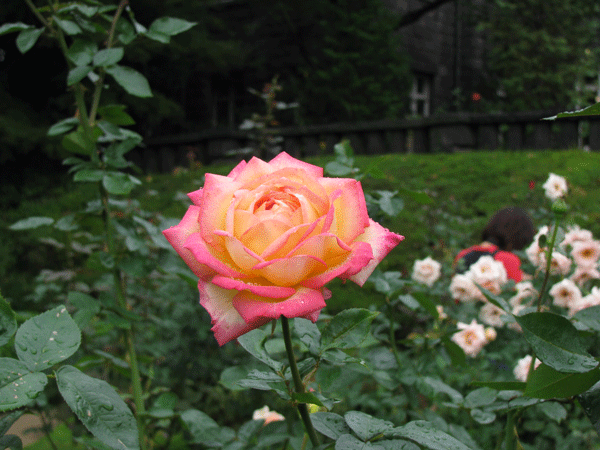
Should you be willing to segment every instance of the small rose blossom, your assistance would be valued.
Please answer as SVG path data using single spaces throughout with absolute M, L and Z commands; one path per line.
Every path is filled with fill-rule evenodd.
M 485 336 L 488 343 L 495 340 L 497 337 L 497 332 L 495 328 L 493 327 L 486 327 L 485 330 Z
M 448 318 L 447 314 L 444 311 L 444 309 L 442 305 L 436 305 L 436 308 L 438 315 L 439 320 L 444 320 Z
M 577 241 L 572 244 L 572 248 L 571 255 L 576 265 L 580 267 L 591 268 L 596 268 L 598 264 L 598 260 L 600 257 L 600 241 L 594 240 L 590 240 L 586 241 Z
M 487 325 L 489 325 L 498 328 L 502 327 L 504 325 L 504 321 L 502 320 L 502 316 L 507 314 L 501 309 L 491 303 L 487 303 L 483 305 L 479 312 L 479 317 L 480 321 Z
M 568 188 L 566 180 L 564 177 L 557 175 L 553 173 L 550 173 L 548 179 L 542 186 L 544 188 L 546 197 L 552 200 L 555 200 L 562 197 L 566 195 Z
M 422 260 L 416 260 L 414 264 L 412 275 L 412 279 L 420 283 L 422 283 L 430 287 L 438 280 L 441 274 L 441 264 L 430 257 L 428 257 Z
M 571 259 L 559 252 L 553 250 L 552 255 L 552 259 L 550 265 L 550 273 L 554 275 L 567 275 L 569 272 L 572 264 Z M 541 253 L 539 256 L 540 267 L 545 270 L 546 264 L 546 253 Z
M 517 292 L 514 296 L 509 299 L 509 304 L 514 307 L 523 304 L 527 299 L 531 300 L 539 294 L 535 289 L 531 281 L 524 281 L 514 285 Z
M 215 339 L 221 345 L 282 316 L 289 318 L 301 317 L 316 321 L 329 292 L 324 286 L 336 277 L 363 285 L 378 264 L 403 238 L 383 227 L 368 217 L 365 198 L 360 182 L 353 179 L 323 177 L 323 169 L 296 159 L 283 151 L 268 163 L 255 157 L 248 162 L 242 161 L 226 176 L 206 173 L 204 187 L 188 195 L 193 203 L 179 224 L 164 231 L 164 235 L 199 279 L 200 304 L 210 313 Z
M 483 300 L 484 298 L 482 294 L 470 277 L 464 274 L 455 274 L 452 279 L 449 288 L 453 299 L 457 302 L 471 302 L 477 300 Z
M 459 322 L 457 326 L 461 331 L 455 332 L 451 339 L 451 340 L 461 347 L 465 354 L 471 357 L 475 357 L 488 342 L 485 332 L 484 326 L 478 323 L 473 319 L 471 323 L 467 324 Z
M 553 303 L 557 306 L 570 308 L 581 300 L 582 295 L 580 289 L 576 286 L 574 282 L 568 279 L 565 279 L 552 286 L 549 293 L 553 298 Z
M 571 247 L 575 242 L 584 241 L 588 241 L 593 240 L 593 235 L 591 231 L 584 229 L 582 229 L 578 226 L 572 226 L 568 228 L 563 240 L 560 244 L 561 248 L 565 248 L 570 245 Z
M 595 268 L 577 266 L 574 272 L 570 278 L 575 283 L 580 287 L 589 281 L 593 279 L 600 279 L 600 272 Z
M 582 297 L 577 301 L 570 305 L 569 310 L 569 316 L 572 316 L 576 313 L 584 309 L 594 306 L 600 305 L 600 288 L 596 287 L 592 287 L 591 292 L 587 295 Z
M 253 420 L 264 420 L 264 426 L 272 422 L 285 420 L 285 417 L 275 411 L 270 411 L 269 406 L 264 406 L 264 407 L 254 411 L 252 417 Z
M 525 251 L 526 254 L 531 263 L 536 267 L 541 268 L 540 257 L 544 252 L 546 248 L 539 245 L 539 238 L 543 235 L 548 236 L 549 230 L 549 226 L 544 226 L 539 229 L 537 234 L 534 237 L 532 242 L 529 246 Z
M 486 255 L 480 257 L 475 263 L 470 266 L 468 273 L 475 282 L 482 282 L 489 280 L 499 281 L 501 284 L 507 282 L 507 274 L 503 263 L 494 259 L 492 255 Z
M 529 371 L 531 365 L 532 357 L 531 355 L 527 355 L 519 360 L 516 365 L 513 372 L 516 379 L 522 382 L 526 382 L 528 377 Z M 536 358 L 534 369 L 538 367 L 542 362 Z

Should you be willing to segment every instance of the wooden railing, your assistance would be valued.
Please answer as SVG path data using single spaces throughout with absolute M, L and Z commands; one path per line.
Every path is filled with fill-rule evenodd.
M 483 114 L 475 113 L 459 113 L 427 118 L 319 125 L 300 127 L 286 127 L 275 130 L 277 135 L 283 137 L 281 149 L 298 158 L 309 156 L 332 153 L 334 144 L 345 138 L 349 138 L 356 154 L 367 154 L 402 153 L 406 152 L 423 153 L 504 149 L 508 150 L 585 148 L 591 150 L 600 150 L 600 117 L 563 119 L 551 121 L 541 119 L 554 115 L 555 111 Z M 199 132 L 159 137 L 146 141 L 146 147 L 132 152 L 132 159 L 147 172 L 167 172 L 178 166 L 187 166 L 192 158 L 206 165 L 221 160 L 239 159 L 249 156 L 239 149 L 251 148 L 253 143 L 247 131 L 224 129 L 212 129 Z

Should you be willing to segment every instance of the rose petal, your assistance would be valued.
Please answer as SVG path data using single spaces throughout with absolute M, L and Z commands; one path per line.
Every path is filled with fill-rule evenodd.
M 348 278 L 361 286 L 364 284 L 375 268 L 391 250 L 405 237 L 392 232 L 370 219 L 370 226 L 366 228 L 364 233 L 356 239 L 360 242 L 366 242 L 371 245 L 373 253 L 373 260 L 368 263 L 361 271 Z
M 200 212 L 200 208 L 196 206 L 190 206 L 182 219 L 178 225 L 169 228 L 163 231 L 165 237 L 198 278 L 204 278 L 213 274 L 214 270 L 200 262 L 189 249 L 185 247 L 186 242 L 190 235 L 198 234 L 199 228 L 198 219 Z
M 275 285 L 282 286 L 292 286 L 296 285 L 314 273 L 322 270 L 327 267 L 325 262 L 313 256 L 307 255 L 297 255 L 299 256 L 288 257 L 257 264 L 254 268 L 255 273 L 259 274 Z
M 330 230 L 346 243 L 352 243 L 364 230 L 369 224 L 369 219 L 363 190 L 360 182 L 353 179 L 335 178 L 324 178 L 318 181 L 326 190 L 331 197 L 336 198 L 332 201 L 335 212 L 335 226 Z
M 208 173 L 205 177 L 205 182 L 203 190 L 203 197 L 202 201 L 203 205 L 199 221 L 202 235 L 206 243 L 222 251 L 222 240 L 217 238 L 213 231 L 218 230 L 225 230 L 227 212 L 232 202 L 234 194 L 241 186 L 230 178 Z
M 323 168 L 310 164 L 294 158 L 285 152 L 280 152 L 276 157 L 271 160 L 269 164 L 278 169 L 286 167 L 297 168 L 307 172 L 314 178 L 321 178 L 323 175 Z
M 247 164 L 245 160 L 241 160 L 238 164 L 228 175 L 229 178 L 233 178 L 234 179 L 240 174 Z
M 260 297 L 252 294 L 246 291 L 242 291 L 233 298 L 233 306 L 245 321 L 249 324 L 264 322 L 265 319 L 271 320 L 277 319 L 282 315 L 288 318 L 300 317 L 304 317 L 308 318 L 314 322 L 318 316 L 321 309 L 326 306 L 322 293 L 318 290 L 303 288 L 299 288 L 296 293 L 285 300 L 279 302 L 267 301 Z
M 362 242 L 354 244 L 350 255 L 344 255 L 338 258 L 327 261 L 327 270 L 317 275 L 307 279 L 301 283 L 304 286 L 314 289 L 320 288 L 333 279 L 337 277 L 344 278 L 350 278 L 359 272 L 373 260 L 373 255 L 371 245 Z
M 201 264 L 210 268 L 213 275 L 218 274 L 238 278 L 248 278 L 248 275 L 235 270 L 233 261 L 229 261 L 229 264 L 223 261 L 225 255 L 220 255 L 221 259 L 218 258 L 213 255 L 210 249 L 199 233 L 196 233 L 191 235 L 187 238 L 183 247 L 191 252 L 197 265 Z M 190 266 L 193 271 L 194 267 Z
M 199 189 L 197 190 L 187 194 L 189 198 L 190 198 L 194 205 L 201 207 L 203 206 L 203 189 Z
M 266 318 L 263 323 L 251 325 L 246 322 L 233 306 L 232 300 L 239 292 L 235 290 L 229 290 L 221 288 L 213 284 L 200 280 L 198 285 L 200 296 L 200 304 L 207 310 L 211 317 L 212 328 L 211 328 L 219 345 L 221 346 L 233 339 L 234 339 L 271 320 Z
M 220 276 L 214 276 L 211 281 L 214 284 L 225 289 L 234 289 L 238 291 L 248 291 L 259 296 L 271 299 L 281 299 L 290 297 L 296 292 L 296 288 L 260 284 L 260 280 L 241 280 Z

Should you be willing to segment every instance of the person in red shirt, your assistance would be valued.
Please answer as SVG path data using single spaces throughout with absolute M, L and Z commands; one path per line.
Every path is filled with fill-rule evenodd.
M 459 252 L 454 261 L 454 266 L 459 273 L 464 272 L 483 255 L 492 255 L 495 260 L 502 262 L 506 270 L 508 278 L 518 282 L 522 281 L 524 275 L 520 269 L 521 261 L 512 251 L 524 249 L 532 240 L 536 233 L 530 217 L 523 209 L 515 207 L 507 207 L 496 212 L 482 231 L 482 244 L 472 246 Z

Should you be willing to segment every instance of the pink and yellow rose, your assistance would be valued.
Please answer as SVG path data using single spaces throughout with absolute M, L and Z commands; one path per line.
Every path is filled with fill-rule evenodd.
M 220 345 L 283 315 L 288 318 L 301 317 L 316 321 L 329 293 L 324 285 L 334 278 L 349 279 L 362 286 L 379 262 L 404 238 L 381 226 L 368 217 L 364 194 L 360 182 L 353 179 L 323 177 L 323 169 L 296 159 L 285 153 L 281 153 L 269 162 L 255 158 L 237 165 L 228 176 L 206 174 L 204 187 L 188 195 L 193 203 L 179 224 L 164 231 L 167 239 L 199 279 L 200 303 L 211 315 L 214 335 Z

